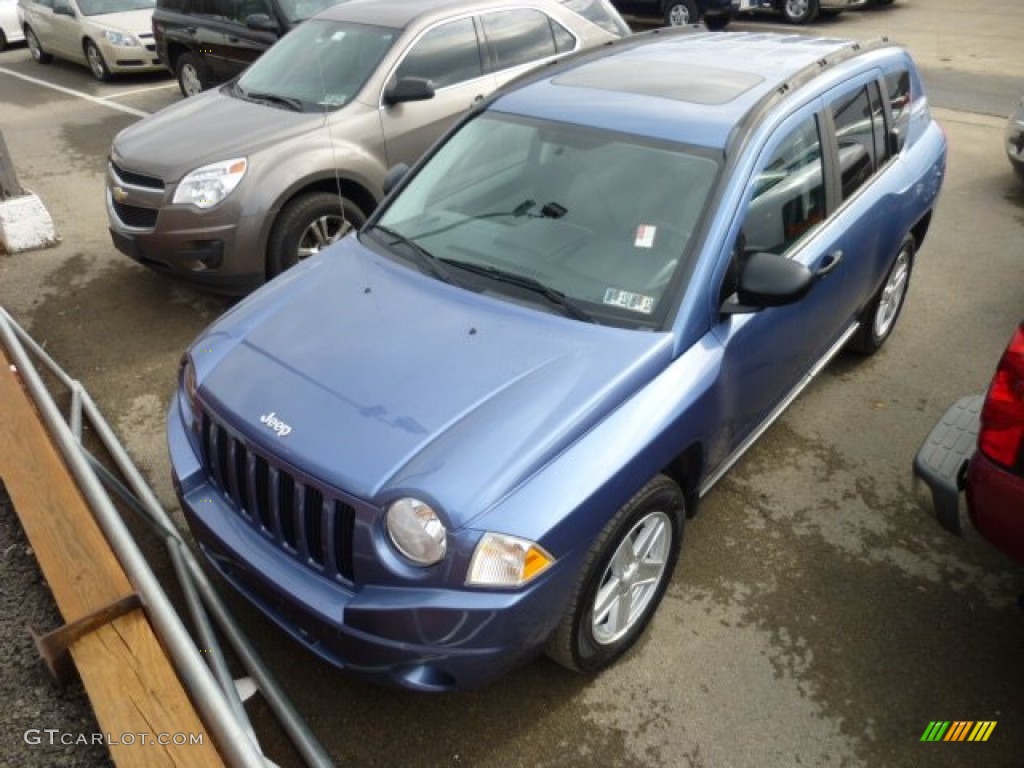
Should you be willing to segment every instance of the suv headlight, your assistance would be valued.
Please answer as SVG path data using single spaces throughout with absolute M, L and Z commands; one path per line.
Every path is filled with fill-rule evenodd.
M 133 35 L 112 30 L 103 30 L 102 34 L 111 45 L 122 47 L 142 47 L 140 40 Z
M 486 533 L 477 545 L 471 561 L 467 578 L 467 584 L 481 586 L 500 586 L 515 587 L 525 584 L 547 569 L 554 562 L 554 558 L 538 545 L 531 541 L 512 536 L 495 533 Z
M 243 157 L 210 164 L 196 169 L 187 174 L 178 185 L 173 198 L 175 204 L 190 204 L 202 209 L 210 208 L 219 204 L 235 189 L 245 175 L 247 168 L 247 159 Z
M 447 533 L 445 526 L 431 507 L 424 502 L 414 498 L 401 498 L 392 503 L 386 512 L 386 527 L 392 542 L 401 554 L 417 565 L 424 566 L 434 565 L 445 557 Z

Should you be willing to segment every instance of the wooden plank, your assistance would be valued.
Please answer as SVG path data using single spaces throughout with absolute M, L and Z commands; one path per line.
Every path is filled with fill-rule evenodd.
M 133 592 L 127 576 L 114 555 L 15 372 L 0 347 L 0 474 L 61 614 L 69 623 Z M 93 706 L 102 732 L 110 735 L 109 751 L 117 766 L 223 766 L 212 739 L 195 710 L 143 611 L 137 609 L 73 643 L 70 651 Z M 158 744 L 158 741 L 181 741 L 183 733 L 185 743 Z M 201 735 L 202 744 L 189 743 Z

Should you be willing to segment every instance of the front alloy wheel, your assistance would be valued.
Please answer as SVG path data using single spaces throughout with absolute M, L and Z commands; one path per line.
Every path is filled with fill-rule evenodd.
M 818 14 L 819 10 L 819 4 L 818 0 L 783 0 L 781 11 L 784 17 L 787 22 L 793 24 L 803 24 L 814 20 Z
M 607 667 L 635 643 L 652 617 L 668 585 L 680 552 L 685 518 L 683 496 L 678 486 L 668 477 L 659 474 L 618 511 L 592 544 L 575 591 L 560 624 L 548 642 L 546 653 L 560 664 L 577 671 L 594 672 Z
M 268 280 L 339 240 L 365 222 L 365 213 L 349 199 L 332 193 L 316 192 L 297 197 L 284 208 L 275 223 L 268 243 L 267 270 Z
M 99 49 L 93 41 L 87 40 L 85 44 L 85 54 L 91 70 L 95 78 L 103 82 L 109 81 L 111 77 L 111 73 Z

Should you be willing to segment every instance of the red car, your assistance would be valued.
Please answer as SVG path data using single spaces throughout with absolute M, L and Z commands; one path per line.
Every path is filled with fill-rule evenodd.
M 1003 354 L 986 395 L 963 398 L 951 407 L 925 440 L 914 461 L 914 472 L 926 482 L 932 493 L 936 516 L 943 526 L 957 534 L 961 533 L 959 497 L 962 490 L 966 491 L 968 513 L 975 528 L 987 539 L 1019 562 L 1024 562 L 1024 321 L 1022 321 Z

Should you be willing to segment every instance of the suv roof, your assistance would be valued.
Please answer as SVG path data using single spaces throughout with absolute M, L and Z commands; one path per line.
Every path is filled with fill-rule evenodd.
M 749 112 L 790 92 L 829 67 L 875 48 L 886 41 L 865 45 L 851 40 L 768 33 L 698 33 L 685 28 L 640 34 L 568 58 L 516 81 L 521 85 L 532 83 L 530 88 L 515 88 L 496 94 L 494 109 L 562 121 L 575 104 L 586 105 L 586 122 L 594 126 L 714 148 L 725 148 L 731 133 Z M 594 100 L 594 90 L 604 91 L 601 98 Z

